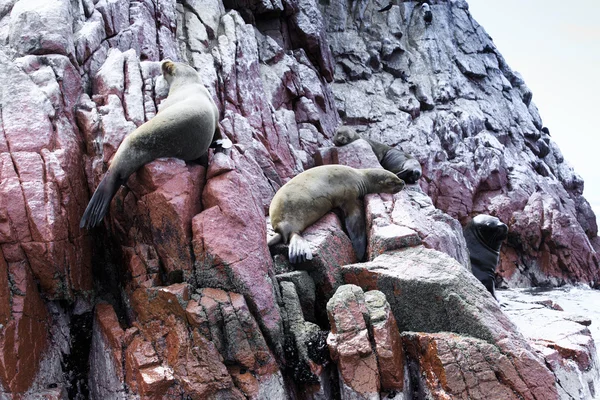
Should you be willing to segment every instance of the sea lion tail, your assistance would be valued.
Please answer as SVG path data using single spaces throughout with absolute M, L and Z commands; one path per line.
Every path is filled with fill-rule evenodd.
M 111 201 L 120 186 L 121 182 L 117 179 L 114 179 L 110 171 L 108 171 L 98 186 L 89 202 L 80 222 L 80 228 L 84 228 L 89 229 L 94 227 L 100 223 L 107 212 Z
M 307 260 L 312 260 L 312 252 L 308 243 L 301 235 L 295 233 L 290 237 L 289 249 L 288 253 L 290 262 L 295 263 L 303 262 Z

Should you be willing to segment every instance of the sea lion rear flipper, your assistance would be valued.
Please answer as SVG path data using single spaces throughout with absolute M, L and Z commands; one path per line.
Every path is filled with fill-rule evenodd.
M 345 215 L 345 226 L 358 260 L 362 260 L 364 258 L 366 251 L 366 228 L 362 202 L 359 200 L 344 204 L 342 208 Z
M 268 241 L 268 247 L 270 247 L 277 244 L 282 241 L 282 237 L 281 234 L 277 233 Z
M 100 183 L 89 202 L 80 222 L 80 228 L 84 228 L 89 229 L 99 224 L 107 212 L 112 199 L 123 182 L 121 180 L 113 178 L 113 175 L 109 169 Z
M 302 236 L 294 232 L 291 236 L 290 240 L 288 253 L 289 257 L 289 261 L 292 263 L 297 263 L 312 259 L 312 252 L 308 243 Z

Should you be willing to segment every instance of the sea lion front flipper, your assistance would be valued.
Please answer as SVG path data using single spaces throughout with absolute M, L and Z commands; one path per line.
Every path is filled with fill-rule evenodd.
M 297 263 L 312 259 L 312 252 L 308 243 L 302 236 L 296 233 L 292 233 L 290 240 L 288 254 L 290 263 Z
M 80 228 L 84 228 L 88 229 L 92 228 L 100 223 L 107 212 L 112 199 L 121 185 L 125 181 L 114 178 L 114 174 L 109 170 L 104 177 L 98 186 L 89 202 L 80 222 Z
M 358 260 L 362 260 L 364 258 L 366 251 L 366 229 L 363 203 L 359 200 L 348 202 L 341 207 L 345 215 L 345 226 Z

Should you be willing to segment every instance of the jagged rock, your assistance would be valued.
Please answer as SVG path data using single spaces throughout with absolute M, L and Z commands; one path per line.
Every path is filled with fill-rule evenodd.
M 600 381 L 600 372 L 597 349 L 588 326 L 592 322 L 585 317 L 571 314 L 563 311 L 561 306 L 552 300 L 536 298 L 519 293 L 507 291 L 502 293 L 502 302 L 504 311 L 532 343 L 533 347 L 545 358 L 547 364 L 557 377 L 560 383 L 557 387 L 562 398 L 582 396 L 586 398 L 593 398 L 598 389 Z
M 275 272 L 291 272 L 277 248 L 274 266 L 266 246 L 264 220 L 272 196 L 287 180 L 314 164 L 313 153 L 328 146 L 340 120 L 358 127 L 362 135 L 416 155 L 423 167 L 422 192 L 406 190 L 395 198 L 372 196 L 366 199 L 371 255 L 375 260 L 398 248 L 416 252 L 420 243 L 448 254 L 463 264 L 466 252 L 456 228 L 475 214 L 488 213 L 510 222 L 511 236 L 503 248 L 499 272 L 509 285 L 598 281 L 597 231 L 589 204 L 582 198 L 583 180 L 575 174 L 547 133 L 524 80 L 509 67 L 484 30 L 471 18 L 466 1 L 434 2 L 429 25 L 416 2 L 401 2 L 380 13 L 384 3 L 296 0 L 223 3 L 217 0 L 79 1 L 0 0 L 0 109 L 0 338 L 0 397 L 87 396 L 80 380 L 85 371 L 64 360 L 77 356 L 78 336 L 91 335 L 89 385 L 92 398 L 213 396 L 283 398 L 281 374 L 254 375 L 238 364 L 227 368 L 206 329 L 192 326 L 176 295 L 167 295 L 163 286 L 185 281 L 189 291 L 209 286 L 242 293 L 253 316 L 270 352 L 284 360 L 282 329 Z M 209 155 L 209 169 L 175 160 L 158 160 L 137 172 L 117 194 L 103 226 L 87 233 L 78 228 L 81 214 L 124 136 L 155 115 L 168 90 L 157 61 L 166 58 L 187 61 L 197 69 L 222 114 L 221 133 L 235 143 L 228 155 Z M 338 219 L 332 214 L 307 232 L 319 255 L 312 264 L 302 265 L 316 285 L 314 320 L 325 327 L 324 304 L 343 281 L 343 265 L 357 261 Z M 92 328 L 66 329 L 76 316 L 77 303 L 109 299 L 119 314 L 100 304 Z M 568 393 L 574 393 L 573 365 L 556 352 L 546 358 Z M 513 360 L 517 372 L 538 364 L 529 358 L 529 347 L 520 340 L 497 346 L 506 355 L 524 349 L 525 361 Z M 371 163 L 362 152 L 339 156 L 331 149 L 322 155 L 324 162 Z M 235 350 L 233 359 L 250 366 L 252 353 Z M 326 394 L 324 377 L 314 399 Z M 127 330 L 119 326 L 119 319 L 133 324 Z M 295 286 L 301 299 L 309 294 Z
M 274 357 L 266 343 L 257 324 L 249 310 L 243 297 L 235 293 L 228 293 L 221 290 L 205 288 L 199 292 L 200 298 L 189 302 L 186 309 L 186 313 L 189 324 L 200 332 L 214 344 L 224 360 L 236 386 L 246 397 L 259 399 L 268 396 L 284 398 L 283 378 Z
M 112 306 L 105 303 L 101 303 L 96 306 L 93 325 L 92 344 L 90 354 L 90 380 L 89 385 L 92 398 L 108 398 L 125 399 L 124 373 L 122 365 L 122 354 L 123 338 L 125 334 L 119 323 L 118 318 Z
M 278 274 L 276 278 L 280 285 L 284 282 L 292 282 L 299 299 L 304 321 L 305 320 L 311 322 L 316 322 L 315 313 L 316 289 L 315 283 L 308 273 L 307 271 L 293 271 L 293 272 Z
M 137 359 L 133 362 L 145 364 L 147 368 L 141 370 L 141 381 L 136 381 L 141 395 L 163 395 L 183 391 L 193 398 L 209 398 L 218 394 L 240 399 L 244 396 L 235 388 L 232 378 L 229 374 L 223 360 L 214 344 L 197 330 L 189 329 L 186 309 L 191 299 L 188 284 L 176 284 L 168 287 L 140 288 L 133 293 L 132 305 L 137 317 L 140 334 L 149 340 L 160 361 L 160 366 L 153 366 L 135 354 L 135 346 L 131 351 L 131 356 Z M 155 354 L 150 352 L 147 356 L 151 357 Z M 131 345 L 138 346 L 135 340 Z
M 406 360 L 411 378 L 422 382 L 409 392 L 409 397 L 428 396 L 433 398 L 504 399 L 559 399 L 553 386 L 532 387 L 531 382 L 547 380 L 547 370 L 536 370 L 526 365 L 521 365 L 518 369 L 511 358 L 519 356 L 502 354 L 499 348 L 479 339 L 448 333 L 404 333 L 402 338 L 406 351 Z M 420 374 L 424 375 L 421 379 Z
M 10 16 L 10 40 L 9 45 L 21 55 L 30 54 L 60 54 L 68 56 L 73 56 L 75 52 L 72 32 L 73 18 L 71 10 L 71 3 L 67 0 L 62 0 L 51 2 L 40 0 L 31 0 L 27 1 L 18 1 L 12 9 Z
M 328 360 L 315 359 L 312 354 L 321 335 L 321 331 L 318 325 L 305 321 L 296 287 L 292 282 L 280 281 L 280 285 L 283 308 L 285 310 L 284 325 L 286 333 L 286 341 L 285 350 L 287 369 L 293 379 L 301 398 L 308 399 L 332 398 L 329 376 Z
M 379 391 L 395 393 L 404 389 L 404 358 L 400 336 L 396 322 L 384 294 L 379 291 L 371 291 L 364 293 L 360 287 L 353 285 L 342 285 L 327 304 L 327 309 L 331 330 L 327 340 L 332 360 L 337 364 L 340 377 L 340 390 L 342 398 L 371 399 L 379 399 Z
M 331 332 L 327 339 L 332 359 L 338 366 L 340 378 L 340 390 L 342 398 L 370 399 L 377 398 L 380 390 L 380 375 L 377 363 L 377 357 L 371 346 L 366 318 L 367 312 L 364 293 L 359 287 L 352 285 L 344 285 L 339 288 L 326 305 L 331 327 Z
M 266 230 L 263 213 L 254 199 L 249 182 L 242 174 L 234 170 L 214 177 L 207 182 L 203 193 L 204 211 L 196 216 L 192 222 L 194 252 L 196 259 L 195 268 L 197 281 L 204 287 L 214 287 L 230 291 L 237 290 L 248 297 L 251 309 L 258 315 L 258 322 L 265 331 L 270 342 L 281 350 L 281 317 L 276 303 L 271 279 L 268 274 L 272 267 L 266 244 Z
M 430 332 L 453 332 L 479 339 L 494 352 L 504 354 L 504 358 L 490 357 L 498 360 L 493 368 L 507 369 L 501 364 L 509 361 L 513 377 L 509 379 L 509 387 L 525 398 L 547 399 L 559 397 L 554 382 L 554 376 L 505 314 L 501 312 L 499 305 L 475 277 L 453 259 L 442 253 L 419 246 L 381 255 L 372 261 L 361 265 L 357 264 L 341 267 L 345 283 L 360 285 L 366 290 L 380 290 L 386 295 L 401 331 Z M 430 365 L 423 365 L 422 369 L 436 374 Z M 473 344 L 473 349 L 468 351 L 475 351 L 477 345 Z
M 0 322 L 0 352 L 3 356 L 0 360 L 0 391 L 5 391 L 9 393 L 21 394 L 25 393 L 33 382 L 45 352 L 49 346 L 49 338 L 45 327 L 49 322 L 49 315 L 30 271 L 22 266 L 20 260 L 11 260 L 11 255 L 7 250 L 6 244 L 0 254 L 0 274 L 5 276 L 0 279 L 0 289 L 3 293 L 2 318 Z

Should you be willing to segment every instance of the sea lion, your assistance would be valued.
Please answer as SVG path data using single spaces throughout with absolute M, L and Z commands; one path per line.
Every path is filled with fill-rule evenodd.
M 422 4 L 423 18 L 426 24 L 430 24 L 432 21 L 432 12 L 428 3 L 424 3 Z
M 508 227 L 497 218 L 489 215 L 481 214 L 475 217 L 468 223 L 463 232 L 470 255 L 470 259 L 473 273 L 477 279 L 481 281 L 490 293 L 497 299 L 495 293 L 495 273 L 499 258 L 499 253 L 502 243 L 507 237 L 508 231 Z
M 409 154 L 399 149 L 368 139 L 363 139 L 369 143 L 382 167 L 387 170 L 392 172 L 407 183 L 412 184 L 416 183 L 423 173 L 419 161 Z M 341 126 L 337 131 L 334 137 L 334 143 L 338 146 L 343 146 L 361 138 L 355 130 L 348 126 Z
M 366 249 L 366 235 L 364 213 L 360 200 L 364 195 L 371 193 L 396 193 L 403 189 L 405 183 L 394 174 L 382 169 L 357 169 L 341 165 L 326 165 L 312 168 L 297 175 L 278 190 L 270 204 L 269 213 L 273 229 L 278 233 L 269 242 L 269 247 L 281 241 L 289 244 L 289 261 L 294 263 L 312 259 L 312 253 L 306 240 L 300 235 L 302 231 L 334 208 L 340 208 L 344 214 L 346 229 L 358 259 L 363 259 Z
M 81 219 L 80 227 L 90 228 L 98 225 L 107 212 L 111 201 L 120 186 L 125 183 L 130 175 L 143 165 L 158 158 L 174 157 L 187 161 L 197 160 L 206 153 L 210 145 L 219 146 L 217 140 L 221 138 L 218 127 L 219 111 L 210 94 L 203 84 L 195 69 L 186 64 L 165 60 L 161 65 L 163 76 L 170 86 L 167 98 L 162 102 L 156 115 L 126 136 L 118 148 L 107 171 L 92 197 Z

